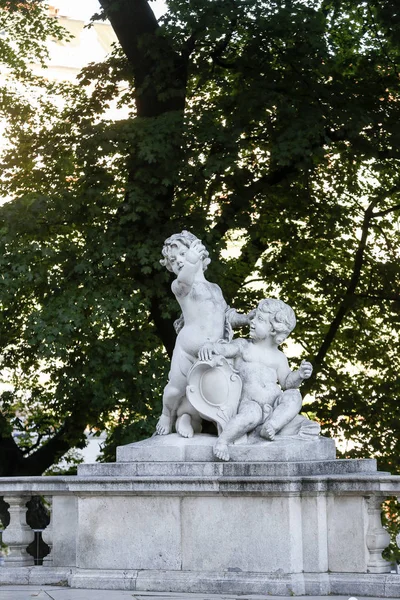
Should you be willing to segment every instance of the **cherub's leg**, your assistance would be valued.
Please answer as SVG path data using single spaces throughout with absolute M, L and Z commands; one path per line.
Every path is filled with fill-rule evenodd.
M 162 413 L 156 427 L 156 431 L 158 435 L 168 435 L 171 431 L 178 408 L 186 394 L 187 374 L 193 362 L 193 361 L 179 346 L 175 346 L 174 352 L 172 358 L 168 384 L 164 387 L 163 400 L 163 406 Z
M 177 418 L 176 425 L 176 429 L 177 433 L 183 437 L 187 438 L 191 438 L 196 433 L 201 433 L 202 427 L 202 422 L 201 417 L 194 417 L 189 414 L 185 413 Z
M 166 435 L 171 433 L 173 422 L 175 418 L 177 408 L 182 399 L 182 390 L 178 386 L 174 385 L 169 382 L 164 389 L 162 414 L 161 415 L 156 426 L 156 431 L 158 435 Z
M 178 417 L 176 423 L 176 431 L 183 437 L 189 438 L 193 437 L 194 433 L 200 433 L 202 428 L 202 421 L 201 417 L 197 411 L 185 397 L 182 402 L 179 406 L 177 414 Z
M 181 401 L 185 394 L 186 388 L 186 378 L 180 373 L 176 374 L 170 372 L 171 379 L 164 388 L 163 399 L 163 406 L 162 413 L 156 427 L 156 431 L 158 435 L 166 435 L 171 433 L 173 422 L 175 418 L 177 410 Z
M 296 416 L 300 412 L 302 404 L 302 397 L 300 393 L 297 389 L 291 389 L 283 392 L 278 404 L 273 411 L 271 418 L 265 421 L 260 431 L 261 436 L 268 440 L 273 440 L 276 434 Z
M 256 402 L 249 400 L 245 400 L 240 403 L 238 415 L 236 415 L 228 422 L 220 436 L 219 436 L 214 448 L 214 453 L 216 457 L 225 460 L 229 460 L 229 455 L 228 446 L 248 432 L 252 430 L 262 422 L 263 414 L 261 406 Z

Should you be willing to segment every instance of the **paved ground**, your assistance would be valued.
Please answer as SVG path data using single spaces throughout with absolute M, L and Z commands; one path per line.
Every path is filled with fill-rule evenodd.
M 227 594 L 221 595 L 199 594 L 187 594 L 143 592 L 106 590 L 79 590 L 56 586 L 0 586 L 0 600 L 129 600 L 127 599 L 136 600 L 293 600 L 294 597 L 249 595 L 238 596 Z M 302 600 L 382 600 L 382 598 L 375 597 L 373 598 L 341 596 L 302 596 Z M 399 598 L 391 600 L 400 600 Z

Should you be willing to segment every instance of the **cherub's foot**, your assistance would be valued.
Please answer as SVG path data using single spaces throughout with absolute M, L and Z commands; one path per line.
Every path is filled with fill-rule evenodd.
M 171 428 L 172 426 L 170 417 L 162 414 L 156 426 L 156 433 L 159 435 L 166 435 L 171 433 Z
M 177 419 L 176 426 L 176 430 L 179 435 L 186 438 L 190 438 L 194 436 L 194 431 L 191 422 L 191 416 L 188 414 L 183 414 Z
M 227 444 L 220 440 L 216 442 L 216 443 L 213 450 L 215 456 L 220 459 L 226 461 L 228 461 L 230 457 L 229 455 L 228 448 Z
M 260 436 L 266 439 L 271 441 L 275 439 L 276 430 L 270 422 L 265 422 L 261 428 L 260 432 Z

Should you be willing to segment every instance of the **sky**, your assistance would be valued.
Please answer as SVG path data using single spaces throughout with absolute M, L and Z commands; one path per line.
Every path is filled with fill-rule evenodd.
M 100 5 L 98 0 L 48 0 L 48 3 L 60 9 L 60 15 L 87 21 L 94 13 L 99 12 Z M 163 0 L 155 0 L 154 2 L 150 2 L 150 5 L 158 18 L 165 9 L 165 4 Z

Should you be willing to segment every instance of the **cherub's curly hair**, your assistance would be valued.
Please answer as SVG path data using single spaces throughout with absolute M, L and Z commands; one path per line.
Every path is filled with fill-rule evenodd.
M 296 319 L 295 314 L 292 308 L 281 300 L 268 298 L 263 300 L 259 303 L 258 308 L 262 312 L 270 315 L 270 321 L 272 328 L 272 334 L 275 338 L 275 342 L 279 345 L 287 338 L 296 325 Z
M 178 242 L 182 243 L 182 244 L 188 248 L 190 247 L 191 243 L 197 240 L 200 241 L 195 235 L 190 232 L 184 230 L 180 233 L 174 234 L 165 240 L 164 245 L 162 249 L 162 254 L 164 258 L 160 260 L 161 265 L 166 267 L 169 271 L 173 271 L 170 264 L 170 255 L 172 247 Z M 203 267 L 204 272 L 207 268 L 208 264 L 211 262 L 208 251 L 205 249 L 203 253 L 202 259 Z

